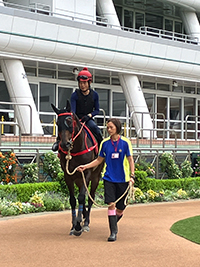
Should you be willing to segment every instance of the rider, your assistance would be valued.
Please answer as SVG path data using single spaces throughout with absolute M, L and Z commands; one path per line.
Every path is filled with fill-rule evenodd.
M 92 75 L 88 70 L 88 68 L 84 67 L 79 73 L 77 77 L 79 88 L 79 89 L 74 90 L 76 91 L 72 93 L 71 98 L 71 108 L 73 112 L 77 115 L 81 122 L 85 122 L 86 126 L 91 130 L 97 140 L 99 146 L 103 139 L 102 136 L 101 131 L 93 119 L 93 117 L 99 114 L 99 97 L 97 92 L 91 89 Z M 58 150 L 58 144 L 59 142 L 58 137 L 56 143 L 53 144 L 52 148 L 53 152 Z

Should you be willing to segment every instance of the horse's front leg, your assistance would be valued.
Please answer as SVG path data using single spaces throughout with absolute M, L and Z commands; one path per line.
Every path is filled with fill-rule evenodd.
M 82 234 L 83 229 L 82 228 L 82 224 L 81 226 L 82 219 L 83 209 L 85 209 L 85 194 L 86 190 L 84 185 L 83 185 L 80 191 L 78 196 L 78 200 L 79 204 L 77 217 L 76 219 L 76 223 L 74 231 L 74 235 L 79 236 Z
M 74 195 L 74 184 L 72 180 L 68 179 L 68 177 L 65 173 L 65 181 L 69 190 L 69 200 L 71 208 L 72 220 L 72 228 L 70 230 L 70 235 L 73 235 L 74 230 L 76 223 L 76 199 Z
M 73 235 L 74 233 L 74 231 L 76 223 L 76 199 L 74 195 L 75 194 L 70 194 L 70 204 L 71 208 L 72 220 L 72 227 L 70 231 L 70 235 Z

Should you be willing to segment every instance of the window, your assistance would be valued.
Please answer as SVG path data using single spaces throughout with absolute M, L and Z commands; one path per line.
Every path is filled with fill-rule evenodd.
M 51 103 L 55 104 L 55 84 L 47 83 L 40 83 L 40 111 L 51 112 L 53 111 L 51 107 Z
M 125 8 L 124 13 L 124 27 L 133 28 L 133 12 L 129 10 L 126 10 Z
M 159 113 L 159 115 L 157 117 L 158 121 L 157 122 L 157 128 L 163 130 L 161 129 L 165 129 L 167 128 L 165 124 L 164 123 L 164 119 L 167 119 L 167 107 L 168 99 L 164 97 L 157 97 L 157 113 Z M 163 131 L 158 131 L 157 135 L 162 138 L 163 136 Z
M 11 121 L 14 114 L 8 111 L 8 112 L 1 111 L 1 109 L 12 109 L 12 105 L 4 104 L 0 104 L 0 120 L 9 121 Z M 4 81 L 0 81 L 0 101 L 5 102 L 11 102 L 6 85 Z M 12 133 L 13 131 L 13 127 L 9 125 L 4 125 L 4 133 Z M 0 128 L 1 130 L 1 126 Z
M 164 28 L 166 31 L 173 31 L 173 21 L 168 19 L 165 19 L 165 23 Z
M 180 33 L 182 33 L 182 23 L 177 21 L 175 21 L 175 32 Z
M 143 26 L 145 25 L 144 20 L 144 15 L 145 14 L 136 12 L 135 17 L 135 28 L 138 29 Z
M 68 80 L 72 80 L 72 81 L 76 80 L 75 75 L 72 73 L 64 71 L 58 71 L 58 79 Z
M 56 71 L 55 70 L 43 69 L 39 69 L 39 76 L 42 77 L 52 78 L 56 78 Z
M 191 130 L 195 130 L 195 116 L 194 118 L 195 112 L 195 99 L 191 98 L 184 98 L 184 113 L 185 125 L 187 129 L 187 138 L 195 138 L 195 132 L 191 132 Z
M 193 87 L 184 87 L 184 92 L 187 93 L 191 94 L 195 94 L 195 88 Z
M 25 71 L 28 77 L 29 76 L 36 76 L 37 70 L 36 72 L 36 68 L 26 67 L 25 66 Z
M 154 28 L 163 29 L 163 18 L 160 16 L 155 15 L 151 14 L 146 14 L 145 19 L 145 26 L 146 26 Z
M 158 82 L 157 86 L 157 90 L 168 91 L 170 90 L 170 88 L 169 84 L 159 84 Z
M 151 82 L 143 82 L 143 88 L 151 89 L 155 89 L 155 83 Z
M 73 89 L 71 88 L 58 87 L 58 107 L 61 109 L 65 107 L 66 107 L 67 100 L 71 101 L 70 100 Z
M 155 96 L 154 94 L 144 93 L 144 95 L 147 105 L 149 112 L 154 113 L 155 107 Z
M 179 99 L 171 98 L 170 101 L 170 128 L 177 129 L 181 129 L 181 122 L 178 120 L 181 120 L 181 100 Z
M 38 85 L 36 84 L 30 84 L 30 86 L 33 97 L 37 110 L 38 110 L 38 101 L 39 103 L 38 96 Z
M 183 86 L 172 86 L 172 91 L 177 92 L 183 92 Z
M 113 116 L 120 116 L 125 117 L 126 115 L 126 103 L 125 98 L 123 93 L 115 93 L 114 91 L 113 96 L 113 113 L 112 111 Z
M 11 102 L 9 94 L 7 89 L 6 84 L 4 81 L 0 81 L 0 97 L 1 95 L 0 101 L 5 102 Z M 11 108 L 13 106 L 5 104 L 0 104 L 0 108 L 5 109 Z
M 122 23 L 122 7 L 116 6 L 115 7 L 118 18 L 120 22 L 120 25 L 124 25 Z
M 110 77 L 100 76 L 95 76 L 95 83 L 108 84 L 110 84 Z
M 103 109 L 104 110 L 106 115 L 109 115 L 109 102 L 110 104 L 109 95 L 109 90 L 103 89 L 96 89 L 97 94 L 98 92 L 99 98 L 99 105 L 100 109 Z

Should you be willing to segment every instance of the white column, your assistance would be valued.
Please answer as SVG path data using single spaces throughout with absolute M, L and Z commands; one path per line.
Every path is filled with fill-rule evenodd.
M 22 134 L 30 134 L 31 126 L 32 124 L 32 135 L 42 135 L 44 134 L 39 118 L 33 98 L 32 94 L 27 78 L 22 62 L 20 60 L 10 59 L 1 60 L 1 67 L 2 71 L 8 90 L 12 102 L 23 104 L 29 104 L 32 109 L 32 121 L 30 121 L 30 109 L 28 106 L 20 105 L 16 105 L 15 111 L 15 115 L 19 124 L 21 128 Z
M 200 41 L 200 26 L 196 13 L 191 11 L 182 11 L 181 14 L 184 24 L 187 34 L 191 35 L 198 38 L 198 41 Z
M 117 26 L 117 27 L 115 28 L 120 29 L 120 23 L 116 14 L 115 8 L 112 0 L 97 0 L 96 4 L 97 6 L 97 11 L 99 15 L 105 17 L 107 20 L 108 24 L 111 24 Z M 112 28 L 114 28 L 113 25 Z
M 138 79 L 137 76 L 127 74 L 123 74 L 123 75 L 119 74 L 120 83 L 121 83 L 126 99 L 127 102 L 129 106 L 130 111 L 133 115 L 133 119 L 135 128 L 138 135 L 146 138 L 150 138 L 150 136 L 155 137 L 156 133 L 152 131 L 153 127 L 152 121 L 149 112 L 143 93 Z M 140 129 L 144 129 L 145 130 L 140 130 Z
M 139 134 L 141 137 L 141 132 L 138 130 L 141 128 L 149 129 L 153 129 L 153 126 L 152 122 L 147 106 L 143 93 L 138 80 L 137 76 L 120 74 L 119 77 L 122 88 L 127 102 L 129 106 L 130 112 L 134 111 L 133 120 L 136 130 Z M 97 0 L 97 11 L 100 16 L 103 16 L 107 18 L 108 22 L 109 23 L 120 27 L 120 23 L 117 16 L 114 5 L 112 0 Z M 148 138 L 150 137 L 150 132 L 149 130 L 147 131 L 143 131 L 143 137 Z M 143 119 L 142 121 L 142 116 L 141 112 L 142 112 L 146 113 L 143 115 Z

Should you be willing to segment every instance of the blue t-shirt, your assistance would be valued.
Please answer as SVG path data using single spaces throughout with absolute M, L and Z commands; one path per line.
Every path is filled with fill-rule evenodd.
M 127 158 L 128 156 L 132 156 L 132 146 L 130 140 L 122 136 L 121 135 L 119 141 L 120 142 L 116 141 L 112 143 L 110 137 L 104 139 L 101 143 L 99 150 L 99 156 L 105 158 L 106 168 L 103 178 L 104 179 L 111 182 L 118 183 L 128 182 L 130 179 L 130 168 L 129 163 Z

